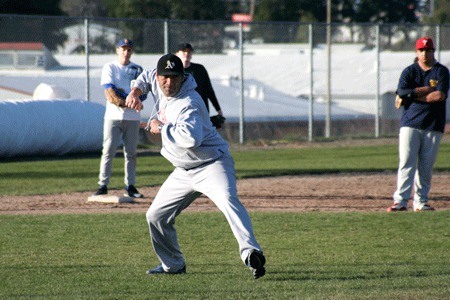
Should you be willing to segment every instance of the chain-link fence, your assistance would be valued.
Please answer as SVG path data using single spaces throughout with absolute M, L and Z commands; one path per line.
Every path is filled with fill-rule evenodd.
M 207 21 L 179 21 L 165 20 L 52 17 L 0 15 L 0 77 L 0 101 L 8 98 L 29 97 L 40 83 L 62 87 L 70 93 L 70 97 L 104 104 L 103 90 L 100 86 L 101 69 L 104 64 L 115 59 L 115 44 L 124 36 L 134 41 L 136 51 L 131 60 L 147 68 L 154 68 L 159 57 L 168 52 L 176 52 L 178 43 L 189 42 L 194 46 L 193 62 L 204 64 L 208 71 L 227 122 L 221 133 L 230 142 L 241 142 L 255 140 L 311 140 L 323 138 L 390 136 L 397 134 L 400 112 L 394 108 L 393 99 L 400 73 L 415 58 L 414 43 L 419 36 L 428 35 L 434 39 L 436 48 L 435 56 L 444 65 L 450 66 L 450 25 L 430 26 L 399 24 L 345 24 L 262 22 L 242 23 Z M 150 115 L 153 104 L 147 103 L 142 114 L 144 122 Z M 216 113 L 211 106 L 211 116 Z

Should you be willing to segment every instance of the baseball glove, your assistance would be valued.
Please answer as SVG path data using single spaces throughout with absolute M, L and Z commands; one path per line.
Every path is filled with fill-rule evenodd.
M 398 109 L 403 105 L 405 104 L 404 98 L 403 100 L 399 95 L 396 95 L 395 104 L 395 108 Z
M 224 123 L 226 119 L 226 118 L 220 115 L 215 115 L 210 117 L 212 123 L 214 127 L 219 128 L 221 128 Z
M 110 87 L 105 90 L 105 94 L 107 99 L 110 103 L 114 104 L 120 107 L 126 107 L 125 102 L 125 98 L 122 97 L 118 95 L 112 87 Z

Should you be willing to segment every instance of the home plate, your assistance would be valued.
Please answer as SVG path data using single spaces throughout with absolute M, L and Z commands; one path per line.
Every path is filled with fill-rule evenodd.
M 125 196 L 119 197 L 120 196 L 110 195 L 100 195 L 98 196 L 92 196 L 88 197 L 88 202 L 93 202 L 112 203 L 130 203 L 134 202 L 134 198 Z

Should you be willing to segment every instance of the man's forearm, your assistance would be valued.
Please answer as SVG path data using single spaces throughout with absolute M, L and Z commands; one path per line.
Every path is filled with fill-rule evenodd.
M 419 98 L 425 96 L 426 96 L 431 93 L 435 91 L 435 89 L 429 86 L 425 86 L 423 87 L 418 87 L 414 89 L 414 93 L 415 93 L 417 98 Z
M 133 94 L 133 96 L 137 97 L 141 96 L 143 92 L 139 88 L 135 87 L 133 87 L 130 93 L 131 94 Z
M 445 94 L 440 91 L 434 91 L 430 93 L 420 97 L 416 97 L 415 101 L 430 103 L 434 103 L 446 100 L 446 98 Z

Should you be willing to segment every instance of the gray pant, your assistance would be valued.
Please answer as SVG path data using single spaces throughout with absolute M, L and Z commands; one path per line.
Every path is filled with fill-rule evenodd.
M 428 202 L 428 196 L 431 186 L 431 181 L 433 168 L 438 152 L 442 133 L 434 131 L 421 130 L 408 127 L 401 127 L 399 137 L 399 165 L 397 177 L 397 189 L 393 195 L 394 203 L 401 203 L 406 207 L 411 194 L 414 182 L 414 200 L 415 206 Z
M 121 142 L 123 142 L 123 147 L 125 162 L 124 168 L 125 172 L 124 181 L 125 185 L 134 185 L 136 180 L 136 164 L 137 148 L 139 140 L 139 131 L 140 121 L 120 120 L 110 120 L 106 119 L 104 122 L 103 135 L 103 146 L 98 185 L 108 185 L 110 181 L 110 177 L 112 173 L 112 163 L 116 153 L 117 149 Z
M 149 227 L 153 247 L 165 271 L 176 271 L 185 265 L 185 260 L 179 246 L 175 226 L 175 218 L 198 197 L 203 194 L 213 201 L 214 203 L 224 215 L 239 245 L 239 252 L 243 262 L 251 249 L 261 250 L 254 236 L 250 218 L 245 208 L 241 203 L 237 195 L 236 180 L 233 159 L 229 156 L 225 156 L 212 163 L 189 170 L 177 168 L 169 175 L 168 179 L 164 182 L 148 210 L 146 216 Z

